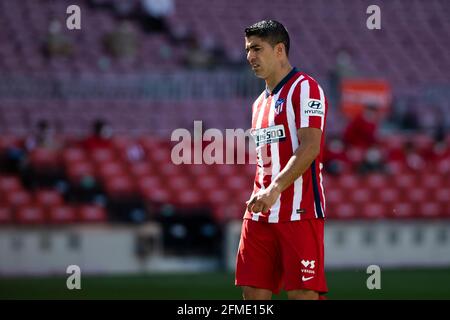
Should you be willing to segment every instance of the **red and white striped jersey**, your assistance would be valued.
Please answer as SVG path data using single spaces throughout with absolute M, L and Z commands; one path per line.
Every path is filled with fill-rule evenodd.
M 256 143 L 257 165 L 253 193 L 268 187 L 273 180 L 285 166 L 300 144 L 297 133 L 298 129 L 308 127 L 322 129 L 322 134 L 320 153 L 307 170 L 287 188 L 283 191 L 268 213 L 262 213 L 245 212 L 244 219 L 273 223 L 325 217 L 325 200 L 322 173 L 322 159 L 328 103 L 323 90 L 313 78 L 304 73 L 298 71 L 294 68 L 274 89 L 272 93 L 265 90 L 255 101 L 252 108 L 252 134 Z

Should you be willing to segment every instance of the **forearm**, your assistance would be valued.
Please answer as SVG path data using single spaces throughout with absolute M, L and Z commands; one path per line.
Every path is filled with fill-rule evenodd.
M 297 179 L 310 167 L 312 162 L 315 160 L 319 153 L 319 148 L 311 144 L 300 146 L 291 157 L 286 165 L 271 183 L 270 187 L 275 189 L 281 193 L 283 191 L 287 188 Z

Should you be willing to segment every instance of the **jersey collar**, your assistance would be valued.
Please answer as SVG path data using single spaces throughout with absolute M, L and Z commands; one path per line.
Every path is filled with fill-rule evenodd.
M 273 95 L 277 94 L 279 90 L 283 87 L 283 85 L 287 83 L 294 74 L 298 72 L 297 68 L 295 66 L 276 86 L 271 93 L 267 87 L 266 86 L 265 92 L 266 98 L 270 95 L 272 94 Z

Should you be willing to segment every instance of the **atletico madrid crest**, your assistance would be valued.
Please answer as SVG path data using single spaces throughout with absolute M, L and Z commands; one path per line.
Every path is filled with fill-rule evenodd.
M 276 114 L 280 114 L 282 112 L 283 108 L 283 103 L 286 101 L 282 98 L 279 98 L 275 103 L 275 112 Z

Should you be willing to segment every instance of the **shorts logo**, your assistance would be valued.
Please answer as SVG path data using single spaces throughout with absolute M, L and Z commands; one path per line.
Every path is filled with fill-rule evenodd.
M 286 101 L 282 98 L 279 98 L 275 103 L 275 112 L 277 115 L 281 113 L 283 110 L 283 103 Z
M 301 260 L 301 264 L 302 264 L 304 268 L 301 268 L 302 280 L 303 281 L 307 281 L 312 279 L 315 275 L 315 270 L 313 270 L 315 267 L 315 260 Z
M 283 125 L 275 125 L 277 126 L 266 127 L 268 128 L 253 129 L 251 133 L 255 140 L 256 147 L 259 147 L 263 145 L 268 144 L 274 143 L 285 140 L 286 136 L 285 130 Z
M 301 260 L 301 264 L 306 268 L 308 268 L 308 265 L 310 269 L 314 269 L 315 267 L 315 260 Z
M 313 277 L 314 279 L 314 276 L 308 277 L 302 276 L 302 281 L 307 281 L 312 279 Z

